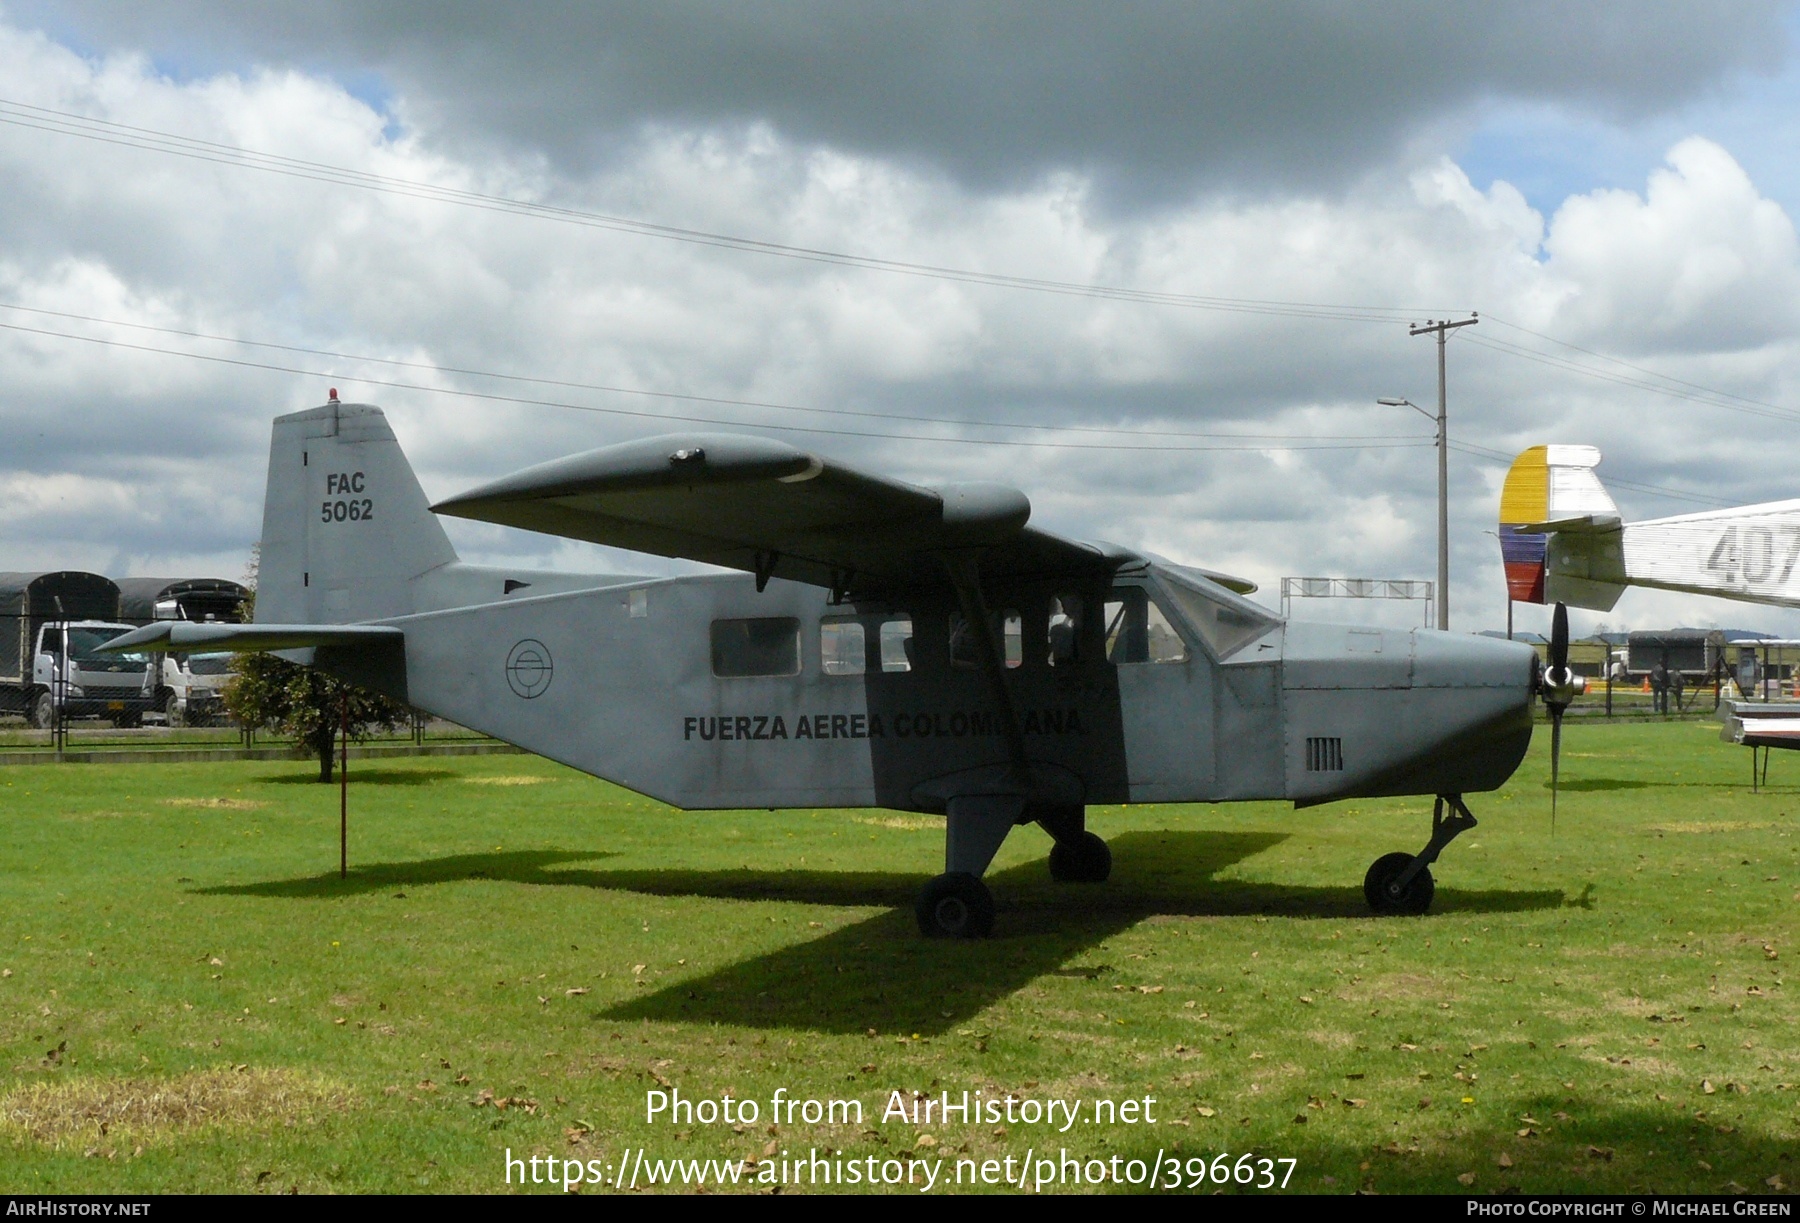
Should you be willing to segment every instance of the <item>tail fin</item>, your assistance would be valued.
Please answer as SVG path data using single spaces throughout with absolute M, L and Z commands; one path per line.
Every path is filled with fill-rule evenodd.
M 407 614 L 414 611 L 410 582 L 421 574 L 456 560 L 456 554 L 380 409 L 371 405 L 340 403 L 334 399 L 328 405 L 276 418 L 273 428 L 263 522 L 256 621 L 279 624 L 346 624 Z
M 1595 447 L 1575 445 L 1537 445 L 1517 455 L 1504 482 L 1499 514 L 1499 535 L 1510 598 L 1519 602 L 1546 603 L 1548 529 L 1592 530 L 1618 526 L 1617 508 L 1594 472 L 1602 456 Z

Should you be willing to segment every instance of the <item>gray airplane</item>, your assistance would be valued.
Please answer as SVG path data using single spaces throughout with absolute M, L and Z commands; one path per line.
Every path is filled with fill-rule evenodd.
M 1434 895 L 1430 863 L 1475 820 L 1461 796 L 1499 787 L 1519 765 L 1531 738 L 1533 697 L 1564 697 L 1523 644 L 1421 630 L 1383 630 L 1285 621 L 1242 597 L 1253 585 L 1109 544 L 1080 542 L 1030 526 L 1027 496 L 1001 484 L 912 485 L 852 468 L 770 438 L 686 433 L 626 442 L 534 466 L 431 506 L 379 408 L 336 401 L 274 421 L 254 625 L 157 622 L 113 643 L 114 650 L 271 650 L 683 809 L 881 807 L 946 815 L 946 868 L 918 897 L 918 924 L 927 936 L 986 936 L 994 924 L 994 901 L 981 877 L 1011 829 L 1035 821 L 1053 840 L 1048 869 L 1061 882 L 1101 883 L 1111 871 L 1107 844 L 1084 826 L 1087 804 L 1289 799 L 1298 807 L 1364 796 L 1435 795 L 1431 837 L 1422 852 L 1383 855 L 1368 871 L 1364 893 L 1377 913 L 1424 913 Z M 520 571 L 461 563 L 435 513 L 723 566 L 728 572 L 669 578 Z

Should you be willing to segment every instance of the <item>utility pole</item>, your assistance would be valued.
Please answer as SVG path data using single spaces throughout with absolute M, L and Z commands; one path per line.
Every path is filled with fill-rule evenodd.
M 1411 326 L 1409 336 L 1436 333 L 1438 354 L 1438 410 L 1436 419 L 1439 472 L 1438 540 L 1438 629 L 1447 631 L 1449 627 L 1449 578 L 1447 464 L 1447 411 L 1446 350 L 1447 335 L 1452 330 L 1478 323 L 1478 314 L 1472 314 L 1470 318 L 1456 321 L 1442 320 Z

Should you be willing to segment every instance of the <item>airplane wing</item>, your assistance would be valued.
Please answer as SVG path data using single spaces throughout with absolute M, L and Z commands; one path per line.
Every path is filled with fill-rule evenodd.
M 1515 601 L 1566 604 L 1603 611 L 1611 609 L 1626 586 L 1652 587 L 1782 606 L 1800 606 L 1800 500 L 1773 502 L 1624 524 L 1594 470 L 1602 457 L 1594 447 L 1551 445 L 1530 448 L 1515 458 L 1502 492 L 1499 533 L 1510 595 Z
M 403 642 L 405 636 L 400 628 L 370 625 L 295 625 L 200 623 L 183 621 L 157 621 L 116 638 L 97 648 L 100 653 L 150 652 L 191 653 L 237 651 L 276 651 L 331 646 L 362 646 Z
M 434 504 L 434 512 L 666 556 L 679 557 L 822 586 L 843 594 L 946 583 L 943 554 L 980 549 L 983 572 L 992 576 L 1068 576 L 1111 572 L 1136 556 L 1123 549 L 1071 540 L 1027 525 L 1031 504 L 1022 492 L 1000 484 L 970 483 L 928 489 L 865 472 L 770 439 L 726 433 L 661 436 L 614 445 L 538 465 Z

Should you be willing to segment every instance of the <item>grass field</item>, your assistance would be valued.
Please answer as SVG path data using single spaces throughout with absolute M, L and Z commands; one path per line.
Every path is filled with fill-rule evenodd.
M 1365 915 L 1359 881 L 1377 854 L 1424 843 L 1427 801 L 1353 802 L 1297 813 L 1277 804 L 1097 809 L 1091 823 L 1114 847 L 1115 875 L 1104 887 L 1053 886 L 1036 829 L 1016 831 L 989 876 L 1000 906 L 997 938 L 973 945 L 921 941 L 910 898 L 942 861 L 942 821 L 882 812 L 680 813 L 528 756 L 421 760 L 353 770 L 350 879 L 336 878 L 337 789 L 310 784 L 308 763 L 43 767 L 0 770 L 0 1191 L 504 1190 L 504 1152 L 606 1162 L 634 1149 L 651 1158 L 754 1158 L 744 1177 L 814 1148 L 865 1159 L 1002 1159 L 1064 1148 L 1081 1159 L 1262 1155 L 1296 1159 L 1290 1191 L 1767 1191 L 1794 1182 L 1800 1066 L 1785 979 L 1800 898 L 1800 760 L 1776 759 L 1768 791 L 1750 794 L 1748 753 L 1718 742 L 1716 723 L 1572 727 L 1558 830 L 1551 836 L 1544 744 L 1502 793 L 1470 797 L 1482 824 L 1445 853 L 1431 917 L 1377 920 Z M 965 1124 L 881 1119 L 892 1092 L 1154 1101 L 1154 1124 Z M 646 1092 L 761 1100 L 757 1125 L 645 1123 Z M 863 1124 L 769 1120 L 777 1088 L 795 1098 L 860 1100 Z

